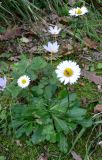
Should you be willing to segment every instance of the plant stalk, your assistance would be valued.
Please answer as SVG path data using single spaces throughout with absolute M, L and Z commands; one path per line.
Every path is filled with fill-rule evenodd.
M 67 93 L 68 103 L 68 107 L 66 113 L 68 111 L 70 107 L 70 103 L 69 92 L 69 87 L 67 85 L 66 90 L 67 88 Z

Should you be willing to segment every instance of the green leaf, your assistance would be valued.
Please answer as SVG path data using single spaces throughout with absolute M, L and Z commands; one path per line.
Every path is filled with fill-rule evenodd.
M 58 97 L 61 99 L 65 98 L 68 94 L 66 89 L 62 89 L 59 93 Z
M 6 28 L 0 26 L 0 33 L 2 33 L 6 32 Z M 1 4 L 0 3 L 0 5 L 1 5 Z
M 0 156 L 0 160 L 5 160 L 7 159 L 3 156 Z
M 21 58 L 20 62 L 15 63 L 13 66 L 13 72 L 15 75 L 15 71 L 17 75 L 21 75 L 25 74 L 25 73 L 27 69 L 30 64 L 30 62 L 25 55 L 22 55 Z
M 85 116 L 86 112 L 86 109 L 78 108 L 75 107 L 70 110 L 68 112 L 69 117 L 78 118 L 84 116 Z
M 26 72 L 27 72 L 27 74 L 30 78 L 32 80 L 36 80 L 38 78 L 37 74 L 35 74 L 33 70 L 31 70 L 28 68 Z
M 43 93 L 43 89 L 38 86 L 33 86 L 35 87 L 31 87 L 33 88 L 31 89 L 34 93 L 38 95 L 42 95 Z
M 102 63 L 98 63 L 97 65 L 97 69 L 102 69 Z
M 40 69 L 42 69 L 46 67 L 47 65 L 46 61 L 42 58 L 40 57 L 35 57 L 32 61 L 32 66 L 31 64 L 32 69 L 36 70 L 37 71 Z
M 58 132 L 63 131 L 66 133 L 70 132 L 69 131 L 69 128 L 67 122 L 54 116 L 54 120 L 55 122 L 56 128 Z
M 23 89 L 17 86 L 14 86 L 14 84 L 10 84 L 7 89 L 10 93 L 12 96 L 13 97 L 15 98 L 15 96 L 16 98 L 21 91 Z
M 43 135 L 46 137 L 46 140 L 53 141 L 55 141 L 55 137 L 56 139 L 55 135 L 56 135 L 54 131 L 54 128 L 52 124 L 47 124 L 49 125 L 44 126 L 42 134 Z
M 76 93 L 73 93 L 69 94 L 69 101 L 71 102 L 76 100 L 77 98 L 77 97 Z
M 87 120 L 86 119 L 84 120 L 79 122 L 82 126 L 86 128 L 91 127 L 93 123 L 91 119 Z
M 45 98 L 50 99 L 52 96 L 52 90 L 51 86 L 46 86 L 45 89 L 45 95 L 44 93 L 45 97 Z
M 61 106 L 59 102 L 58 104 L 55 105 L 50 108 L 50 110 L 54 112 L 54 111 L 57 112 L 65 113 L 66 109 L 66 107 Z
M 69 95 L 69 99 L 70 105 L 71 107 L 73 103 L 77 101 L 76 97 L 77 99 L 77 97 L 75 93 L 73 93 Z M 67 107 L 68 105 L 68 94 L 65 98 L 61 99 L 60 105 L 63 107 Z
M 7 118 L 6 111 L 7 110 L 2 110 L 0 114 L 0 119 L 4 120 L 5 119 Z
M 37 144 L 45 139 L 44 138 L 42 135 L 43 128 L 41 127 L 39 127 L 35 129 L 31 138 L 32 142 L 34 143 L 32 144 Z
M 68 145 L 67 138 L 63 135 L 65 134 L 60 134 L 59 137 L 60 135 L 59 140 L 59 144 L 58 145 L 60 149 L 62 152 L 67 153 L 68 149 Z

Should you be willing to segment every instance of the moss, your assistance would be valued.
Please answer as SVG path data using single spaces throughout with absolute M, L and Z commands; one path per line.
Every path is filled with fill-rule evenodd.
M 27 144 L 22 143 L 22 146 L 18 146 L 15 141 L 12 141 L 14 140 L 8 137 L 5 137 L 1 135 L 0 140 L 0 156 L 4 156 L 8 159 L 6 160 L 37 160 L 38 156 L 43 152 L 44 144 L 37 146 L 39 145 L 35 146 L 27 146 Z M 73 160 L 72 156 L 71 155 L 67 156 L 64 154 L 60 152 L 59 151 L 57 147 L 57 145 L 49 144 L 48 143 L 47 147 L 49 154 L 49 160 Z M 87 137 L 83 137 L 83 138 L 79 140 L 77 145 L 76 146 L 74 150 L 79 154 L 84 158 L 85 154 L 85 145 Z M 91 158 L 93 159 L 91 160 L 101 160 L 101 147 L 98 147 L 96 151 L 94 153 Z

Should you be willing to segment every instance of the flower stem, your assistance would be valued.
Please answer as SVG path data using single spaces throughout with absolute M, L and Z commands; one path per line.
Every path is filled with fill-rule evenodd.
M 67 111 L 68 111 L 70 107 L 70 103 L 69 94 L 69 87 L 67 85 L 66 89 L 67 87 L 67 94 L 68 102 L 68 106 Z
M 79 17 L 75 25 L 74 36 L 74 45 L 72 46 L 75 46 L 76 40 L 76 34 L 78 29 L 79 21 Z
M 52 59 L 53 53 L 51 51 L 51 65 L 52 63 Z

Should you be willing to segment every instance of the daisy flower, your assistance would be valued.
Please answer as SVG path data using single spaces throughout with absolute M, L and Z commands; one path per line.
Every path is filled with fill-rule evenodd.
M 81 72 L 81 70 L 77 64 L 75 64 L 77 63 L 69 60 L 70 61 L 66 61 L 68 60 L 64 61 L 58 65 L 56 70 L 55 71 L 57 75 L 57 76 L 61 82 L 62 83 L 64 83 L 64 85 L 69 84 L 67 83 L 71 84 L 75 83 L 80 76 Z
M 4 78 L 0 78 L 0 91 L 3 91 L 5 89 L 7 80 L 5 76 Z
M 78 16 L 86 14 L 88 11 L 88 10 L 84 5 L 83 7 L 79 8 L 81 7 L 74 8 L 69 10 L 69 14 L 72 16 Z
M 49 26 L 49 28 L 48 33 L 49 31 L 52 35 L 56 35 L 59 34 L 59 33 L 61 30 L 62 29 L 57 27 L 59 26 L 53 26 L 55 27 Z
M 48 43 L 47 47 L 46 45 L 43 46 L 45 50 L 51 53 L 57 53 L 59 48 L 59 46 L 57 42 L 57 41 L 53 43 L 49 42 Z
M 28 87 L 28 86 L 30 83 L 30 78 L 28 76 L 24 75 L 25 76 L 21 76 L 17 81 L 19 87 L 24 88 Z

